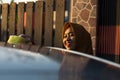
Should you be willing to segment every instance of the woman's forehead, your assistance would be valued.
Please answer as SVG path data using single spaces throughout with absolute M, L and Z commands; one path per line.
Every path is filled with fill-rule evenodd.
M 68 27 L 65 31 L 65 35 L 67 33 L 73 32 L 73 31 L 72 27 Z

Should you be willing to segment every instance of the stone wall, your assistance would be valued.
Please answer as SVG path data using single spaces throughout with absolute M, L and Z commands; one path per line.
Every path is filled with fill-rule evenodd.
M 96 24 L 97 20 L 96 22 L 97 7 L 97 0 L 71 0 L 71 13 L 70 11 L 71 14 L 70 21 L 80 24 L 85 27 L 85 28 L 91 35 L 93 46 L 94 53 L 95 55 L 95 50 L 96 36 Z

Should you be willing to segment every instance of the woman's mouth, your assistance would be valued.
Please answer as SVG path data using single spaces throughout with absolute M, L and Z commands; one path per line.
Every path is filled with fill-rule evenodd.
M 69 47 L 71 46 L 71 42 L 66 42 L 66 46 Z

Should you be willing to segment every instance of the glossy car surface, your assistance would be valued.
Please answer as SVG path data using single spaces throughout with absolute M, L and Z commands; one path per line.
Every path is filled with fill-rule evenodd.
M 41 48 L 40 52 L 38 53 L 16 49 L 10 48 L 0 47 L 0 80 L 120 80 L 120 65 L 110 61 L 106 60 L 82 53 L 63 49 L 59 48 L 51 47 L 45 47 Z

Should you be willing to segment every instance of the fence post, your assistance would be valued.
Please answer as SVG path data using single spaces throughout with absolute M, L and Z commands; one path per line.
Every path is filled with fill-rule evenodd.
M 29 2 L 27 3 L 26 12 L 26 21 L 25 34 L 31 37 L 32 39 L 32 35 L 33 25 L 32 27 L 33 19 L 33 13 L 34 3 L 33 2 Z
M 11 35 L 15 34 L 16 21 L 16 3 L 12 3 L 11 2 L 10 7 L 9 11 L 10 9 L 9 20 L 9 31 L 8 36 Z
M 55 25 L 56 23 L 55 28 L 55 35 L 54 42 L 54 46 L 58 47 L 62 47 L 62 28 L 64 23 L 65 11 L 65 0 L 56 0 L 56 21 Z
M 43 1 L 37 1 L 35 4 L 35 17 L 34 15 L 35 19 L 34 34 L 34 42 L 35 44 L 39 44 L 40 46 L 44 43 L 42 41 L 43 37 L 43 33 L 42 35 L 43 31 L 43 21 L 44 23 L 43 19 L 44 15 L 43 14 Z
M 1 24 L 2 22 L 1 29 L 1 37 L 2 35 L 1 41 L 7 41 L 8 35 L 8 6 L 10 5 L 6 4 L 2 4 L 2 20 Z
M 44 41 L 44 46 L 52 46 L 53 40 L 52 36 L 53 38 L 53 0 L 46 0 L 46 1 L 45 5 L 46 3 L 45 8 L 45 29 L 44 33 L 45 31 L 44 36 L 45 34 Z
M 18 6 L 18 10 L 17 14 L 18 12 L 17 16 L 18 14 L 17 19 L 17 35 L 24 33 L 24 17 L 25 11 L 24 13 L 25 9 L 25 3 L 19 3 Z

